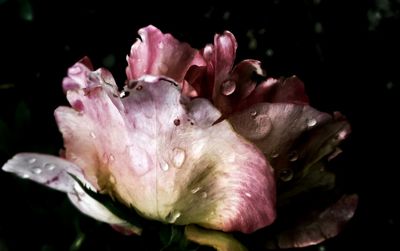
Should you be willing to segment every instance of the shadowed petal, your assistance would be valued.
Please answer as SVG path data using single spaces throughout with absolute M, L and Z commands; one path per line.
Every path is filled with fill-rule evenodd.
M 127 56 L 128 66 L 126 69 L 128 80 L 132 80 L 140 78 L 141 76 L 149 74 L 154 75 L 165 76 L 173 79 L 179 83 L 182 83 L 184 77 L 190 66 L 195 65 L 205 65 L 204 60 L 198 51 L 192 48 L 188 44 L 179 42 L 169 34 L 164 34 L 154 26 L 148 26 L 139 30 L 140 39 L 137 40 L 133 45 L 129 56 Z
M 271 239 L 266 242 L 266 247 L 270 249 L 275 249 L 278 247 L 283 249 L 290 248 L 297 248 L 315 245 L 335 236 L 342 230 L 344 226 L 353 216 L 357 207 L 358 201 L 358 196 L 354 194 L 350 195 L 344 195 L 339 200 L 325 208 L 319 209 L 309 210 L 308 213 L 294 221 L 281 232 L 276 235 L 274 240 Z
M 130 229 L 136 233 L 140 233 L 140 229 L 129 224 L 112 213 L 104 206 L 88 195 L 76 181 L 72 178 L 70 174 L 73 175 L 83 182 L 83 184 L 93 191 L 94 189 L 84 178 L 80 168 L 72 163 L 63 159 L 49 155 L 30 153 L 21 153 L 16 155 L 5 164 L 2 169 L 8 172 L 14 173 L 24 178 L 32 180 L 38 183 L 57 190 L 67 193 L 70 200 L 81 212 L 99 221 L 126 227 Z

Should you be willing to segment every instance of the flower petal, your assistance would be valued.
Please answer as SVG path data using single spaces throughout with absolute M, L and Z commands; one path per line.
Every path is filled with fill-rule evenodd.
M 137 233 L 140 233 L 140 229 L 129 224 L 111 213 L 108 209 L 88 195 L 76 181 L 71 176 L 71 174 L 81 180 L 85 186 L 94 191 L 94 189 L 84 178 L 80 168 L 70 162 L 60 158 L 49 155 L 30 153 L 21 153 L 16 155 L 5 164 L 2 169 L 8 172 L 14 173 L 23 178 L 29 179 L 41 184 L 60 191 L 67 193 L 70 200 L 81 212 L 97 220 L 108 223 L 126 227 Z
M 227 121 L 212 125 L 221 115 L 207 100 L 201 99 L 190 100 L 182 95 L 173 80 L 146 75 L 142 79 L 128 83 L 124 90 L 130 94 L 122 100 L 122 109 L 115 106 L 104 85 L 98 83 L 94 89 L 68 91 L 67 96 L 72 105 L 79 100 L 83 109 L 79 111 L 61 107 L 56 110 L 57 121 L 65 139 L 66 157 L 82 168 L 90 182 L 102 191 L 110 194 L 127 205 L 132 205 L 145 217 L 171 223 L 182 224 L 196 223 L 211 228 L 229 231 L 251 232 L 269 224 L 274 220 L 275 188 L 272 170 L 258 149 L 236 134 Z
M 322 209 L 308 210 L 306 215 L 302 215 L 297 221 L 293 221 L 283 230 L 276 235 L 274 240 L 272 239 L 267 239 L 266 246 L 270 249 L 277 249 L 276 244 L 280 249 L 307 247 L 305 246 L 315 245 L 335 236 L 342 230 L 344 226 L 353 216 L 357 207 L 358 201 L 358 197 L 355 193 L 351 195 L 344 195 L 334 203 Z
M 256 87 L 256 88 L 249 98 L 250 103 L 248 105 L 256 103 L 264 102 L 275 103 L 290 103 L 295 104 L 306 105 L 310 102 L 306 93 L 303 82 L 296 76 L 291 77 L 287 78 L 274 79 L 270 78 L 265 81 Z
M 264 103 L 259 103 L 233 115 L 229 119 L 236 131 L 258 146 L 264 153 L 276 171 L 276 173 L 284 182 L 298 179 L 305 175 L 311 166 L 320 161 L 325 157 L 327 158 L 336 151 L 338 144 L 350 133 L 350 126 L 342 116 L 336 115 L 333 117 L 325 113 L 322 113 L 308 106 L 277 103 L 278 104 Z
M 193 225 L 189 225 L 185 227 L 185 235 L 188 240 L 195 242 L 199 244 L 212 247 L 218 251 L 248 251 L 242 244 L 229 234 L 218 231 L 203 229 L 199 227 Z
M 126 69 L 128 80 L 135 80 L 146 74 L 165 76 L 173 79 L 179 83 L 182 83 L 184 77 L 190 66 L 195 65 L 205 65 L 204 59 L 203 59 L 198 50 L 193 49 L 188 44 L 179 42 L 169 34 L 164 34 L 155 27 L 150 25 L 139 30 L 140 39 L 137 40 L 133 45 L 129 56 L 127 56 L 128 66 Z

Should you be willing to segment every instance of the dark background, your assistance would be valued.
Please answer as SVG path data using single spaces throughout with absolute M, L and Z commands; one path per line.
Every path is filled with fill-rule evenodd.
M 348 117 L 353 130 L 350 138 L 342 145 L 345 151 L 337 160 L 339 179 L 349 192 L 357 192 L 360 197 L 360 204 L 355 216 L 341 235 L 309 250 L 390 250 L 398 246 L 399 229 L 398 184 L 399 134 L 398 109 L 400 77 L 399 0 L 346 1 L 328 0 L 265 1 L 261 3 L 249 0 L 234 4 L 214 4 L 198 1 L 188 1 L 184 4 L 160 3 L 149 1 L 70 1 L 0 0 L 0 166 L 17 152 L 30 151 L 57 154 L 63 143 L 53 117 L 53 111 L 57 106 L 67 104 L 61 88 L 61 82 L 68 67 L 85 55 L 89 56 L 96 67 L 104 66 L 110 69 L 121 87 L 125 79 L 126 55 L 135 40 L 138 28 L 152 24 L 199 49 L 213 41 L 214 33 L 229 30 L 234 33 L 239 43 L 237 60 L 252 58 L 262 60 L 269 76 L 282 76 L 298 75 L 305 83 L 313 107 L 326 112 L 340 111 Z M 105 225 L 84 217 L 71 206 L 64 195 L 0 171 L 0 251 L 27 250 L 142 250 L 148 245 L 139 238 L 122 236 Z

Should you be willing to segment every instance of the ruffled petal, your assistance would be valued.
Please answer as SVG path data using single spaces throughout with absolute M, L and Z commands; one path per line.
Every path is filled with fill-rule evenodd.
M 136 233 L 140 233 L 140 229 L 130 224 L 113 214 L 104 206 L 88 195 L 76 181 L 72 178 L 71 174 L 81 181 L 88 189 L 95 190 L 85 179 L 79 167 L 70 162 L 60 158 L 49 155 L 30 153 L 21 153 L 16 155 L 5 164 L 2 169 L 8 172 L 14 173 L 23 178 L 32 180 L 38 183 L 57 190 L 67 193 L 70 200 L 81 212 L 99 221 L 120 226 L 123 226 L 130 229 Z
M 104 85 L 101 78 L 96 78 L 98 83 L 82 89 L 68 91 L 67 96 L 73 107 L 78 101 L 80 110 L 62 107 L 56 110 L 56 118 L 65 141 L 66 157 L 83 169 L 88 180 L 101 191 L 118 199 L 126 205 L 135 207 L 142 216 L 171 223 L 184 224 L 196 223 L 210 228 L 231 231 L 251 232 L 269 224 L 274 220 L 275 186 L 272 170 L 259 150 L 237 135 L 226 121 L 212 125 L 222 115 L 207 100 L 201 99 L 190 100 L 182 95 L 175 82 L 169 79 L 150 76 L 145 76 L 137 81 L 131 81 L 125 88 L 125 96 L 122 100 L 122 107 L 117 107 L 112 100 L 114 96 L 109 94 L 108 85 Z
M 164 34 L 155 27 L 150 25 L 139 30 L 140 38 L 133 45 L 129 56 L 127 56 L 128 66 L 126 69 L 128 80 L 134 80 L 148 74 L 169 77 L 181 84 L 187 71 L 191 65 L 205 65 L 205 62 L 198 50 L 192 48 L 186 43 L 181 43 L 169 34 Z

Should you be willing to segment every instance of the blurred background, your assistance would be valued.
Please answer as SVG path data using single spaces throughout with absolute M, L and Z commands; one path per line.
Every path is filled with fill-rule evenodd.
M 344 153 L 335 161 L 339 171 L 339 179 L 349 192 L 357 192 L 360 197 L 360 204 L 355 216 L 340 235 L 319 245 L 303 250 L 323 250 L 392 250 L 398 246 L 399 226 L 399 180 L 398 175 L 399 125 L 397 121 L 400 83 L 400 19 L 400 0 L 364 0 L 356 1 L 320 0 L 287 0 L 243 1 L 233 4 L 214 4 L 199 1 L 177 4 L 167 1 L 160 3 L 149 1 L 78 1 L 0 0 L 0 166 L 17 152 L 28 151 L 57 154 L 63 143 L 52 113 L 57 106 L 67 104 L 60 84 L 66 73 L 67 68 L 86 55 L 92 59 L 95 68 L 103 66 L 111 70 L 120 87 L 125 79 L 126 56 L 136 38 L 138 28 L 152 24 L 197 48 L 212 42 L 215 33 L 230 29 L 239 41 L 237 60 L 252 58 L 261 60 L 268 75 L 273 77 L 297 75 L 304 81 L 313 107 L 326 112 L 341 111 L 351 123 L 353 132 L 342 146 Z M 123 236 L 105 225 L 85 217 L 70 205 L 65 195 L 0 171 L 0 251 L 29 250 L 49 251 L 54 250 L 145 250 L 150 244 L 140 238 Z

